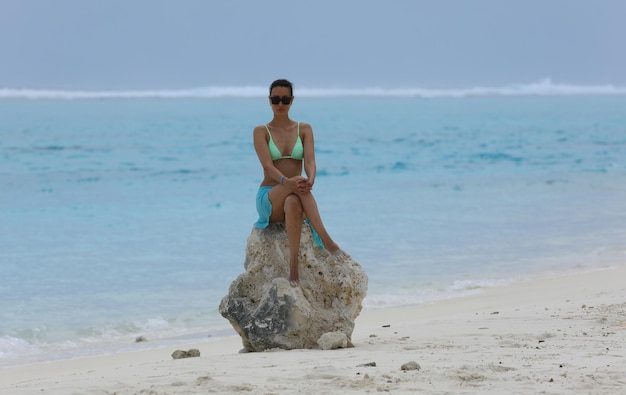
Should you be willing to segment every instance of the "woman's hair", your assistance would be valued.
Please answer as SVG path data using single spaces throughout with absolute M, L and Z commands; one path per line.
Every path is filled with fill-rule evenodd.
M 272 82 L 269 89 L 270 95 L 272 90 L 272 89 L 276 87 L 285 87 L 290 89 L 290 95 L 293 96 L 293 84 L 289 81 L 285 79 L 279 79 Z

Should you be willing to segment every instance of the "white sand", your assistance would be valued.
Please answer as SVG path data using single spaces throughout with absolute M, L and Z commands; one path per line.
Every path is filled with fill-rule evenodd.
M 328 351 L 301 350 L 238 354 L 241 344 L 239 337 L 162 349 L 17 367 L 0 370 L 0 394 L 222 394 L 239 393 L 262 394 L 352 394 L 375 393 L 410 394 L 418 393 L 437 394 L 489 393 L 506 394 L 626 394 L 626 266 L 594 272 L 541 280 L 488 290 L 480 295 L 444 301 L 429 305 L 395 309 L 366 311 L 358 318 L 353 336 L 354 348 Z M 173 360 L 170 355 L 176 349 L 199 348 L 202 357 Z M 401 365 L 413 360 L 421 366 L 421 370 L 401 371 Z M 357 366 L 375 361 L 376 366 Z

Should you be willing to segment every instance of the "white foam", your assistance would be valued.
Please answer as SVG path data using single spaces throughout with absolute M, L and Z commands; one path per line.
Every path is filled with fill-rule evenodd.
M 133 323 L 131 322 L 113 325 L 106 325 L 102 327 L 88 330 L 84 333 L 73 338 L 73 340 L 37 341 L 31 342 L 27 340 L 9 336 L 0 336 L 0 368 L 33 363 L 123 352 L 177 345 L 182 342 L 191 343 L 210 340 L 214 340 L 233 335 L 232 329 L 225 323 L 210 327 L 174 327 L 162 318 L 153 318 L 145 321 Z M 147 341 L 137 342 L 140 336 L 145 337 Z
M 465 88 L 436 89 L 432 88 L 403 88 L 399 89 L 379 88 L 314 88 L 298 87 L 297 93 L 298 97 L 413 97 L 430 98 L 445 97 L 458 98 L 478 96 L 564 96 L 587 95 L 626 95 L 626 88 L 612 85 L 578 85 L 554 83 L 549 77 L 541 80 L 527 84 L 516 84 L 497 87 L 488 87 L 480 86 Z M 230 98 L 259 98 L 267 95 L 267 88 L 259 86 L 226 86 L 222 87 L 214 86 L 187 89 L 171 90 L 101 90 L 97 91 L 0 88 L 0 99 L 63 99 L 67 100 L 86 99 L 197 99 Z
M 427 286 L 409 289 L 380 290 L 369 295 L 363 302 L 365 308 L 370 308 L 374 309 L 383 308 L 389 308 L 429 303 L 454 298 L 464 297 L 477 294 L 482 292 L 488 288 L 505 285 L 510 283 L 514 280 L 506 279 L 499 280 L 456 280 L 447 285 L 442 284 L 438 285 L 431 284 Z
M 29 343 L 25 340 L 17 338 L 10 336 L 4 336 L 0 338 L 0 359 L 12 358 L 21 356 L 30 355 L 35 355 L 40 351 L 39 348 Z

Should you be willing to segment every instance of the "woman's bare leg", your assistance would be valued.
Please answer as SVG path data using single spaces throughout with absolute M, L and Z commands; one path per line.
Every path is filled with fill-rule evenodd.
M 324 246 L 329 252 L 333 253 L 339 250 L 339 246 L 334 241 L 324 227 L 315 199 L 311 192 L 300 194 L 295 194 L 287 188 L 281 185 L 277 185 L 271 189 L 268 195 L 269 199 L 272 204 L 272 213 L 269 220 L 274 222 L 285 221 L 286 205 L 286 201 L 288 197 L 297 197 L 301 203 L 301 208 L 311 224 L 318 234 Z
M 342 261 L 349 257 L 346 253 L 342 251 L 326 230 L 324 226 L 315 200 L 313 196 L 310 192 L 305 194 L 295 194 L 282 185 L 278 185 L 270 190 L 269 195 L 270 202 L 272 203 L 272 213 L 269 220 L 275 222 L 285 221 L 290 251 L 290 273 L 289 278 L 291 286 L 297 286 L 299 282 L 298 261 L 302 224 L 305 216 L 307 218 L 320 237 L 324 246 L 337 260 Z M 291 221 L 292 218 L 296 220 Z
M 320 237 L 325 248 L 338 259 L 344 259 L 348 257 L 348 255 L 340 249 L 339 245 L 333 240 L 325 228 L 322 221 L 314 196 L 310 193 L 296 195 L 300 198 L 304 212 L 304 213 L 313 227 Z
M 336 244 L 332 239 L 323 224 L 315 199 L 311 193 L 297 195 L 300 199 L 305 214 L 307 218 L 320 237 L 325 248 L 332 252 L 340 247 Z
M 290 254 L 289 266 L 290 271 L 289 278 L 290 284 L 295 287 L 299 284 L 299 273 L 298 269 L 299 259 L 299 251 L 303 218 L 304 220 L 302 205 L 299 198 L 288 189 L 281 185 L 276 185 L 269 193 L 269 198 L 272 205 L 272 213 L 269 221 L 278 222 L 284 221 L 286 228 L 288 239 Z
M 295 287 L 299 284 L 299 272 L 298 268 L 299 260 L 299 251 L 303 219 L 303 210 L 301 202 L 297 195 L 288 195 L 284 204 L 285 222 L 289 245 L 290 253 L 290 269 L 289 280 L 291 285 Z

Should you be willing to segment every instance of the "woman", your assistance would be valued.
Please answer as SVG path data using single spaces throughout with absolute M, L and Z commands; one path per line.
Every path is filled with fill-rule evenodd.
M 269 101 L 274 117 L 268 124 L 255 127 L 253 132 L 254 146 L 264 172 L 264 177 L 257 195 L 257 209 L 260 218 L 254 226 L 258 228 L 266 228 L 270 222 L 285 222 L 290 251 L 290 269 L 289 280 L 292 287 L 299 286 L 298 258 L 302 225 L 305 217 L 318 235 L 324 248 L 340 260 L 348 257 L 332 239 L 324 227 L 314 198 L 311 192 L 315 181 L 316 169 L 313 131 L 309 124 L 294 121 L 289 118 L 289 111 L 294 99 L 292 83 L 280 78 L 272 83 L 269 90 Z M 303 165 L 307 177 L 302 176 Z

